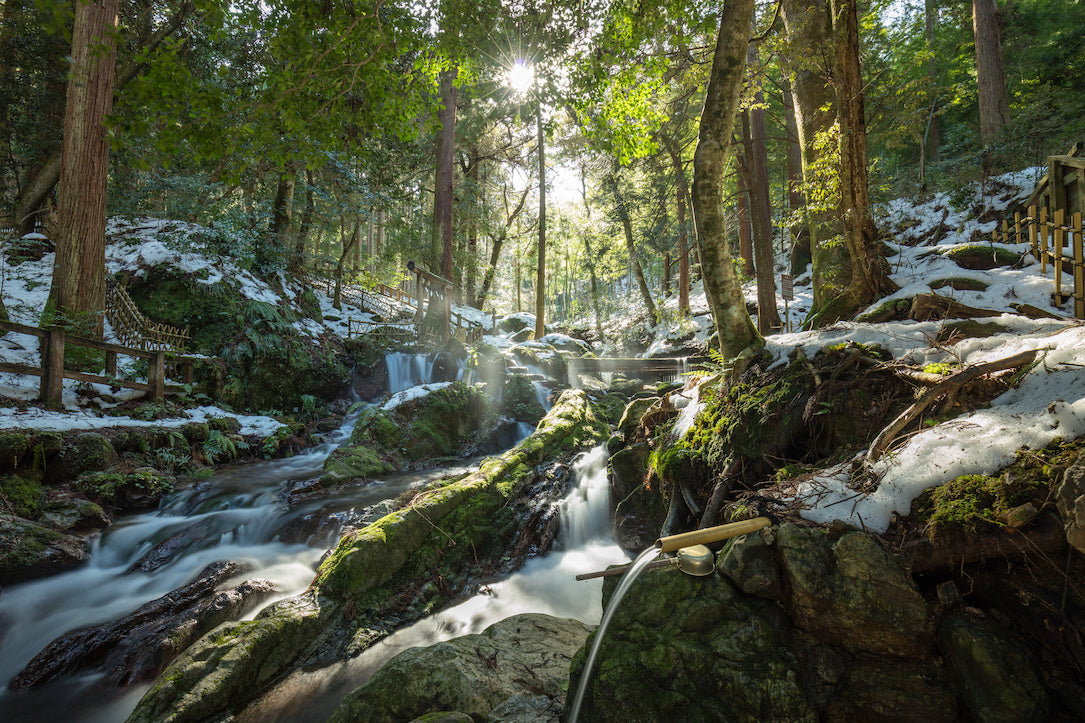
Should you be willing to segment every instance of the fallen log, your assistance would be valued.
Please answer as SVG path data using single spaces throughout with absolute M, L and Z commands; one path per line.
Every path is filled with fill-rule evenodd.
M 933 293 L 928 294 L 919 294 L 913 298 L 911 307 L 908 313 L 908 317 L 917 321 L 941 320 L 951 318 L 961 319 L 995 317 L 1002 316 L 1002 311 L 967 306 L 948 297 Z

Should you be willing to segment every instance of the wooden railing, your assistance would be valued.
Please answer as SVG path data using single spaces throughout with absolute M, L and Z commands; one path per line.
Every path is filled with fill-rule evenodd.
M 1076 211 L 1068 215 L 1063 209 L 1057 209 L 1050 213 L 1046 207 L 1029 206 L 1024 216 L 1019 212 L 1015 213 L 1012 226 L 1005 217 L 994 233 L 994 241 L 1004 243 L 1022 243 L 1026 241 L 1030 244 L 1032 254 L 1040 261 L 1040 272 L 1046 274 L 1048 265 L 1052 266 L 1054 277 L 1054 306 L 1061 306 L 1068 297 L 1074 299 L 1074 317 L 1085 320 L 1085 250 L 1083 244 L 1082 211 Z M 1067 295 L 1063 288 L 1063 274 L 1070 274 L 1072 278 L 1072 291 Z
M 37 337 L 40 341 L 40 366 L 0 362 L 0 372 L 20 374 L 40 377 L 39 398 L 49 406 L 61 405 L 64 378 L 103 384 L 116 388 L 124 388 L 147 392 L 148 399 L 153 402 L 160 401 L 166 393 L 183 391 L 183 387 L 165 383 L 172 371 L 179 371 L 183 384 L 190 384 L 193 377 L 193 358 L 176 355 L 162 349 L 152 350 L 138 349 L 70 334 L 61 328 L 44 329 L 0 320 L 0 330 Z M 65 349 L 69 345 L 98 350 L 105 352 L 105 376 L 67 369 L 64 365 Z M 148 360 L 146 382 L 116 378 L 118 354 Z
M 116 335 L 123 343 L 135 348 L 149 351 L 158 350 L 183 352 L 189 340 L 189 331 L 148 320 L 138 309 L 123 287 L 114 279 L 106 277 L 106 316 Z

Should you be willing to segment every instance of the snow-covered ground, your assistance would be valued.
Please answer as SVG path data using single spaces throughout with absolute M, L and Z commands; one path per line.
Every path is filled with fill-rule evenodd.
M 929 290 L 936 279 L 970 278 L 988 285 L 981 291 L 956 291 L 947 286 L 937 291 L 964 304 L 1003 312 L 997 320 L 1008 332 L 992 337 L 931 346 L 941 326 L 940 322 L 841 323 L 813 332 L 796 332 L 769 337 L 767 348 L 781 364 L 798 345 L 810 358 L 823 346 L 850 341 L 883 346 L 901 361 L 917 365 L 951 360 L 966 366 L 1003 357 L 1028 349 L 1042 349 L 1043 360 L 1014 388 L 987 407 L 914 434 L 873 466 L 881 481 L 874 493 L 860 494 L 848 486 L 845 464 L 801 485 L 791 499 L 807 506 L 803 514 L 816 522 L 839 519 L 877 531 L 885 530 L 893 513 L 904 513 L 920 491 L 961 474 L 986 474 L 1008 464 L 1020 446 L 1040 447 L 1056 436 L 1071 438 L 1085 433 L 1085 331 L 1080 321 L 1032 320 L 1013 314 L 1011 304 L 1028 304 L 1070 317 L 1070 305 L 1052 307 L 1053 275 L 1041 275 L 1029 256 L 1020 269 L 963 270 L 944 253 L 966 243 L 985 243 L 996 222 L 979 223 L 977 216 L 1000 211 L 1027 197 L 1043 169 L 1033 168 L 995 178 L 966 198 L 967 208 L 955 208 L 945 193 L 918 204 L 902 199 L 888 203 L 878 218 L 897 254 L 889 259 L 899 291 L 889 298 L 906 298 Z M 222 280 L 237 287 L 246 297 L 274 304 L 290 303 L 302 289 L 292 281 L 281 277 L 282 294 L 222 257 L 200 251 L 205 229 L 181 222 L 142 219 L 110 221 L 107 265 L 110 271 L 138 275 L 155 264 L 172 263 L 207 284 Z M 66 382 L 64 415 L 33 408 L 0 408 L 0 427 L 67 428 L 148 424 L 125 417 L 102 416 L 99 410 L 123 399 L 123 394 L 108 395 L 108 388 Z M 3 300 L 13 321 L 36 325 L 49 290 L 53 254 L 39 260 L 12 267 L 0 263 Z M 704 344 L 713 329 L 703 289 L 697 284 L 690 295 L 692 317 L 679 319 L 675 296 L 660 304 L 665 321 L 654 329 L 649 356 L 695 340 Z M 316 292 L 325 319 L 298 321 L 298 330 L 315 338 L 323 334 L 345 335 L 349 324 L 374 323 L 373 315 L 348 307 L 334 309 L 328 296 Z M 29 363 L 37 361 L 37 339 L 10 334 L 0 339 L 0 361 Z M 799 328 L 813 300 L 809 271 L 795 279 L 794 298 L 787 306 L 791 329 Z M 24 402 L 37 396 L 37 378 L 0 373 L 0 396 Z M 268 434 L 279 424 L 268 417 L 241 417 L 245 432 Z M 153 421 L 154 425 L 178 424 L 228 413 L 212 408 L 185 411 L 185 418 Z M 456 306 L 455 310 L 489 327 L 491 316 Z M 682 411 L 682 427 L 691 424 L 699 406 L 694 402 Z M 613 320 L 611 327 L 632 325 L 632 310 L 628 318 Z M 503 336 L 487 336 L 485 340 L 507 347 Z M 748 300 L 757 298 L 752 282 L 744 290 Z M 1007 250 L 1023 255 L 1028 247 L 1004 246 Z M 521 314 L 526 324 L 535 324 L 530 314 Z M 776 272 L 786 268 L 782 259 Z

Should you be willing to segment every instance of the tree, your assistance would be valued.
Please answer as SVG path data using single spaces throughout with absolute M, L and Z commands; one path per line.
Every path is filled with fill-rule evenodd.
M 630 266 L 652 325 L 659 324 L 659 316 L 637 255 L 634 241 L 631 218 L 627 204 L 619 186 L 617 175 L 618 171 L 618 164 L 616 159 L 612 170 L 607 175 L 605 181 L 615 201 L 615 208 L 623 229 Z
M 714 316 L 720 351 L 725 358 L 735 358 L 747 349 L 764 344 L 747 311 L 729 249 L 723 207 L 723 184 L 735 115 L 738 108 L 746 59 L 747 35 L 753 12 L 754 0 L 740 0 L 726 3 L 720 17 L 719 27 L 694 158 L 692 197 L 705 290 Z
M 105 120 L 112 107 L 119 0 L 89 0 L 77 3 L 72 39 L 72 73 L 67 95 L 58 205 L 59 214 L 56 256 L 46 320 L 101 335 L 103 321 L 100 313 L 104 306 L 104 260 L 109 141 Z
M 973 0 L 972 4 L 975 41 L 975 55 L 981 138 L 985 149 L 994 142 L 1007 122 L 1009 113 L 1005 74 L 1003 65 L 1000 34 L 995 0 Z

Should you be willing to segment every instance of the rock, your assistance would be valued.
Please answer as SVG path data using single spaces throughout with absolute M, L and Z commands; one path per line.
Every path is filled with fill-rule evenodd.
M 487 723 L 556 723 L 560 720 L 561 706 L 556 704 L 555 700 L 543 695 L 535 695 L 531 696 L 518 694 L 513 696 L 492 710 L 487 719 Z
M 205 568 L 194 582 L 146 604 L 119 620 L 66 633 L 52 642 L 28 663 L 9 685 L 14 689 L 34 687 L 62 677 L 91 672 L 104 672 L 107 685 L 126 686 L 152 679 L 175 657 L 197 638 L 220 623 L 237 618 L 274 592 L 274 586 L 266 580 L 249 580 L 231 590 L 216 592 L 215 586 L 242 571 L 236 563 L 217 562 Z
M 693 578 L 672 567 L 642 573 L 617 608 L 591 675 L 579 719 L 596 723 L 640 721 L 696 721 L 731 720 L 816 721 L 817 713 L 800 685 L 793 654 L 784 647 L 791 631 L 786 619 L 776 604 L 743 596 L 730 582 L 717 575 Z M 598 630 L 573 660 L 565 714 L 576 695 L 587 649 Z M 608 604 L 617 584 L 614 577 L 604 581 L 604 605 Z
M 10 474 L 0 477 L 0 495 L 2 495 L 2 509 L 23 518 L 32 519 L 38 518 L 45 495 L 41 484 L 36 478 L 18 474 Z
M 1068 468 L 1064 473 L 1063 477 L 1056 490 L 1056 502 L 1059 513 L 1063 521 L 1067 542 L 1081 553 L 1085 554 L 1085 459 Z
M 102 528 L 112 524 L 112 520 L 101 506 L 84 498 L 71 495 L 58 495 L 47 501 L 40 516 L 41 522 L 65 532 L 85 532 Z
M 80 476 L 84 473 L 102 471 L 108 469 L 118 462 L 118 456 L 109 440 L 101 434 L 90 432 L 85 432 L 77 435 L 73 441 L 64 445 L 60 452 L 60 461 L 65 475 L 68 479 Z
M 195 543 L 204 538 L 209 526 L 209 521 L 204 519 L 186 527 L 155 545 L 143 555 L 126 570 L 126 574 L 131 574 L 136 572 L 149 573 L 169 563 Z
M 545 411 L 539 401 L 534 386 L 527 376 L 520 374 L 509 374 L 506 380 L 501 399 L 501 412 L 518 421 L 528 422 L 534 424 L 544 415 Z
M 773 535 L 769 530 L 732 538 L 718 554 L 716 565 L 718 571 L 726 576 L 747 594 L 773 600 L 779 599 L 782 595 L 782 589 L 779 569 L 772 549 L 764 537 Z
M 439 712 L 427 713 L 412 720 L 410 723 L 473 723 L 474 719 L 470 716 L 466 714 L 457 712 L 441 711 Z
M 4 516 L 0 518 L 0 585 L 15 583 L 61 572 L 79 566 L 89 558 L 89 543 L 84 539 L 57 531 L 18 517 Z
M 930 633 L 927 606 L 914 583 L 896 559 L 883 550 L 872 538 L 860 532 L 845 532 L 834 542 L 822 529 L 803 529 L 791 524 L 783 524 L 777 532 L 778 546 L 788 590 L 788 606 L 797 625 L 829 643 L 853 650 L 892 655 L 909 655 L 922 653 L 929 645 Z
M 434 709 L 459 711 L 484 721 L 498 705 L 510 705 L 510 696 L 529 694 L 544 698 L 546 705 L 564 694 L 568 671 L 568 661 L 589 635 L 590 627 L 579 621 L 538 614 L 524 614 L 508 618 L 492 625 L 480 634 L 468 635 L 424 648 L 415 648 L 402 652 L 387 663 L 364 685 L 347 696 L 329 721 L 340 723 L 362 719 L 372 723 L 408 720 Z M 505 716 L 495 720 L 514 720 Z
M 90 472 L 82 475 L 75 481 L 75 487 L 95 500 L 123 509 L 146 509 L 156 506 L 162 497 L 174 490 L 175 480 L 171 475 L 151 467 L 141 467 L 130 471 L 106 471 Z
M 994 623 L 973 619 L 962 612 L 952 614 L 943 622 L 939 632 L 940 650 L 945 659 L 947 668 L 956 685 L 960 699 L 974 720 L 986 723 L 1044 720 L 1048 706 L 1047 693 L 1034 671 L 1039 669 L 1024 643 Z
M 15 431 L 0 432 L 0 471 L 14 471 L 19 465 L 31 447 L 27 433 Z
M 658 397 L 636 398 L 628 404 L 618 424 L 617 431 L 624 439 L 627 444 L 632 443 L 634 433 L 643 417 L 652 406 L 659 401 Z
M 647 468 L 649 452 L 647 442 L 641 442 L 620 450 L 611 457 L 608 463 L 614 497 L 619 500 L 614 511 L 614 539 L 625 550 L 637 552 L 653 544 L 658 537 L 667 513 L 665 500 L 658 490 L 649 489 L 644 483 Z
M 956 700 L 946 681 L 944 671 L 931 661 L 864 657 L 855 661 L 825 712 L 824 719 L 832 721 L 865 721 L 951 723 L 958 720 Z

